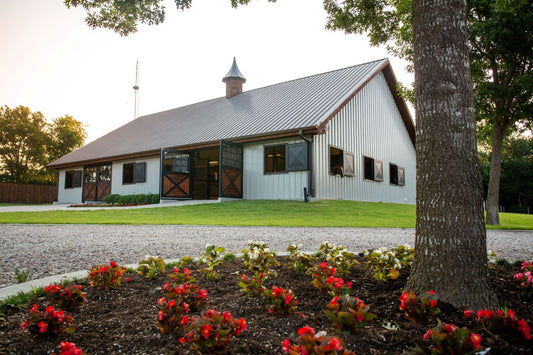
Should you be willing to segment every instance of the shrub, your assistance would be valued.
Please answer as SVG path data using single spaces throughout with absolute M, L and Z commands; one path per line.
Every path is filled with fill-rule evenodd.
M 438 326 L 427 331 L 427 332 L 424 336 L 424 340 L 430 340 L 433 344 L 431 347 L 431 354 L 474 354 L 477 350 L 481 349 L 481 336 L 472 332 L 465 327 L 460 328 L 453 324 L 446 324 L 438 320 Z
M 77 285 L 58 285 L 50 284 L 49 286 L 45 286 L 44 290 L 47 296 L 51 301 L 62 309 L 70 310 L 76 307 L 82 306 L 85 300 L 85 293 L 81 291 L 83 286 Z
M 69 334 L 75 332 L 75 329 L 72 325 L 73 319 L 71 315 L 65 315 L 63 310 L 56 311 L 53 306 L 48 306 L 44 312 L 39 312 L 38 307 L 35 303 L 30 311 L 30 319 L 21 324 L 21 328 L 28 331 L 33 334 L 48 335 L 55 335 L 65 333 Z
M 89 272 L 90 285 L 95 287 L 99 289 L 108 289 L 109 287 L 116 288 L 120 286 L 122 277 L 126 270 L 126 268 L 119 266 L 115 262 L 111 261 L 108 265 L 97 265 L 92 267 Z
M 118 203 L 120 196 L 121 195 L 115 194 L 109 194 L 104 197 L 104 202 L 107 204 L 114 204 Z
M 278 288 L 277 286 L 273 286 L 271 290 L 267 289 L 263 291 L 263 295 L 269 300 L 271 304 L 269 307 L 268 311 L 275 314 L 282 315 L 286 315 L 294 313 L 296 309 L 298 302 L 295 297 L 293 291 L 289 289 Z
M 368 312 L 369 308 L 362 300 L 353 297 L 347 294 L 334 297 L 327 306 L 328 310 L 323 311 L 331 319 L 335 328 L 342 332 L 355 332 L 356 328 L 364 327 L 368 321 L 370 321 L 376 317 L 375 314 Z
M 179 303 L 186 303 L 192 311 L 199 309 L 206 302 L 207 290 L 201 289 L 199 285 L 194 283 L 185 283 L 180 285 L 173 287 L 166 283 L 163 288 L 166 292 L 165 296 L 170 299 L 172 299 Z
M 330 290 L 330 284 L 327 283 L 330 278 L 335 276 L 336 272 L 335 268 L 328 266 L 326 262 L 322 262 L 311 269 L 313 279 L 312 283 L 314 287 L 318 289 L 321 293 Z
M 344 344 L 339 338 L 326 336 L 325 332 L 320 332 L 315 335 L 314 329 L 308 326 L 306 326 L 299 329 L 298 332 L 299 336 L 297 345 L 291 345 L 289 339 L 285 339 L 282 344 L 283 351 L 291 355 L 315 354 L 320 355 L 356 355 L 352 352 L 344 349 Z
M 190 272 L 188 268 L 184 268 L 183 273 L 182 271 L 181 273 L 179 268 L 174 268 L 173 273 L 169 275 L 169 278 L 173 280 L 174 285 L 180 285 L 186 283 L 191 283 L 195 282 L 195 277 L 191 276 Z
M 242 331 L 246 329 L 246 322 L 243 317 L 239 320 L 234 319 L 229 312 L 220 313 L 214 310 L 209 310 L 202 316 L 194 316 L 188 320 L 185 331 L 187 332 L 184 337 L 180 338 L 179 342 L 183 343 L 187 342 L 191 344 L 191 348 L 203 354 L 219 354 L 226 353 L 228 341 L 235 335 L 240 335 Z
M 147 256 L 145 259 L 140 262 L 136 272 L 146 278 L 154 279 L 158 275 L 165 275 L 165 261 L 160 257 L 151 256 Z
M 403 292 L 399 298 L 401 303 L 400 306 L 400 310 L 404 311 L 406 318 L 414 323 L 419 321 L 423 321 L 440 314 L 440 310 L 437 306 L 437 297 L 434 291 L 431 290 L 422 296 L 417 298 L 417 297 L 413 291 Z

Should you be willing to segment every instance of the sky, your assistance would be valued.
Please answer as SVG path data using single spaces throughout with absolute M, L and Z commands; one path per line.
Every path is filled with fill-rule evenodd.
M 232 9 L 229 0 L 194 0 L 190 9 L 183 11 L 176 10 L 173 0 L 165 0 L 166 18 L 163 24 L 156 26 L 140 26 L 138 32 L 125 37 L 106 29 L 91 29 L 85 24 L 85 10 L 77 8 L 68 9 L 62 0 L 0 0 L 0 105 L 12 107 L 24 105 L 34 112 L 41 111 L 49 122 L 64 115 L 70 115 L 85 124 L 88 135 L 86 144 L 134 119 L 136 62 L 139 61 L 139 116 L 150 114 L 224 96 L 226 86 L 221 80 L 230 68 L 234 57 L 242 74 L 246 77 L 245 91 L 299 78 L 343 68 L 378 59 L 389 57 L 398 80 L 406 84 L 413 83 L 413 76 L 405 71 L 405 63 L 389 55 L 384 48 L 371 47 L 365 35 L 350 35 L 325 29 L 327 16 L 320 0 L 277 0 L 277 4 L 263 0 L 252 0 L 250 5 Z

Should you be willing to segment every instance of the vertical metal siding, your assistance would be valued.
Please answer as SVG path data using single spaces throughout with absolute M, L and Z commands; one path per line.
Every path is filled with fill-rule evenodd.
M 112 171 L 112 182 L 111 193 L 114 194 L 126 195 L 137 194 L 159 194 L 160 190 L 159 188 L 160 176 L 159 178 L 160 170 L 160 159 L 159 155 L 154 157 L 149 157 L 113 162 Z M 122 184 L 123 164 L 134 162 L 146 162 L 146 180 L 142 183 L 128 184 L 124 185 Z
M 76 167 L 72 167 L 64 169 L 60 169 L 58 172 L 58 203 L 63 203 L 76 204 L 82 202 L 82 197 L 83 179 L 82 182 L 82 187 L 65 189 L 65 175 L 66 171 L 77 170 L 83 170 L 83 166 L 78 166 Z
M 301 142 L 303 140 L 297 139 L 288 139 L 272 140 L 255 143 L 245 144 L 243 158 L 243 199 L 267 199 L 290 200 L 304 200 L 303 191 L 304 187 L 307 187 L 308 175 L 308 171 L 298 171 L 276 174 L 264 174 L 264 146 L 280 144 L 288 144 Z
M 342 199 L 366 201 L 405 203 L 414 204 L 416 191 L 415 169 L 416 169 L 415 151 L 382 73 L 380 73 L 363 88 L 329 123 L 327 132 L 322 135 L 316 136 L 313 155 L 315 170 L 315 177 L 316 197 L 320 199 Z M 329 174 L 329 145 L 338 147 L 346 151 L 355 153 L 355 176 L 347 177 L 333 176 Z M 364 180 L 364 156 L 383 161 L 384 178 L 383 182 L 377 182 Z M 405 186 L 397 186 L 389 184 L 389 162 L 405 168 L 406 181 Z

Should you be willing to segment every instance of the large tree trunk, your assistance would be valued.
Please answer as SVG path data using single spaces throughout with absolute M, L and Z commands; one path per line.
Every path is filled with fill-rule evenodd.
M 440 300 L 453 304 L 457 307 L 474 309 L 495 307 L 498 301 L 489 284 L 486 245 L 486 237 L 482 206 L 483 198 L 476 143 L 476 124 L 473 105 L 473 96 L 468 54 L 467 9 L 466 0 L 413 0 L 414 59 L 415 69 L 417 180 L 417 209 L 415 258 L 407 288 L 419 294 L 432 289 L 436 291 Z
M 502 149 L 503 138 L 505 130 L 504 125 L 498 120 L 496 120 L 493 125 L 492 146 L 491 164 L 486 207 L 487 213 L 487 224 L 492 225 L 500 225 L 499 216 L 499 195 L 501 171 Z

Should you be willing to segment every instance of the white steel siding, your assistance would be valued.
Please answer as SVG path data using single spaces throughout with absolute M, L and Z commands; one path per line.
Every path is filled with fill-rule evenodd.
M 160 190 L 159 188 L 160 178 L 160 156 L 154 157 L 147 157 L 121 161 L 113 162 L 112 169 L 112 182 L 111 193 L 114 194 L 126 195 L 139 194 L 159 194 Z M 123 165 L 129 163 L 140 163 L 142 162 L 146 162 L 146 182 L 130 184 L 122 184 L 123 176 Z
M 308 183 L 308 171 L 294 171 L 276 174 L 264 174 L 264 147 L 279 144 L 284 144 L 299 143 L 303 141 L 298 138 L 286 139 L 272 140 L 255 143 L 245 144 L 243 148 L 243 199 L 266 199 L 289 200 L 303 200 L 304 196 L 303 192 Z
M 315 136 L 313 147 L 314 171 L 316 198 L 321 199 L 341 199 L 366 201 L 405 203 L 414 204 L 416 191 L 415 171 L 416 167 L 415 150 L 382 73 L 379 73 L 341 110 L 330 120 L 325 134 Z M 330 145 L 355 154 L 355 176 L 351 177 L 347 176 L 329 175 L 329 149 Z M 383 161 L 383 182 L 364 180 L 364 156 Z M 405 186 L 398 186 L 389 184 L 389 162 L 405 168 Z
M 73 167 L 65 169 L 58 170 L 58 203 L 78 204 L 82 202 L 83 175 L 82 176 L 82 186 L 74 188 L 65 188 L 65 175 L 66 171 L 79 170 L 83 170 L 83 166 L 79 166 L 77 167 Z

